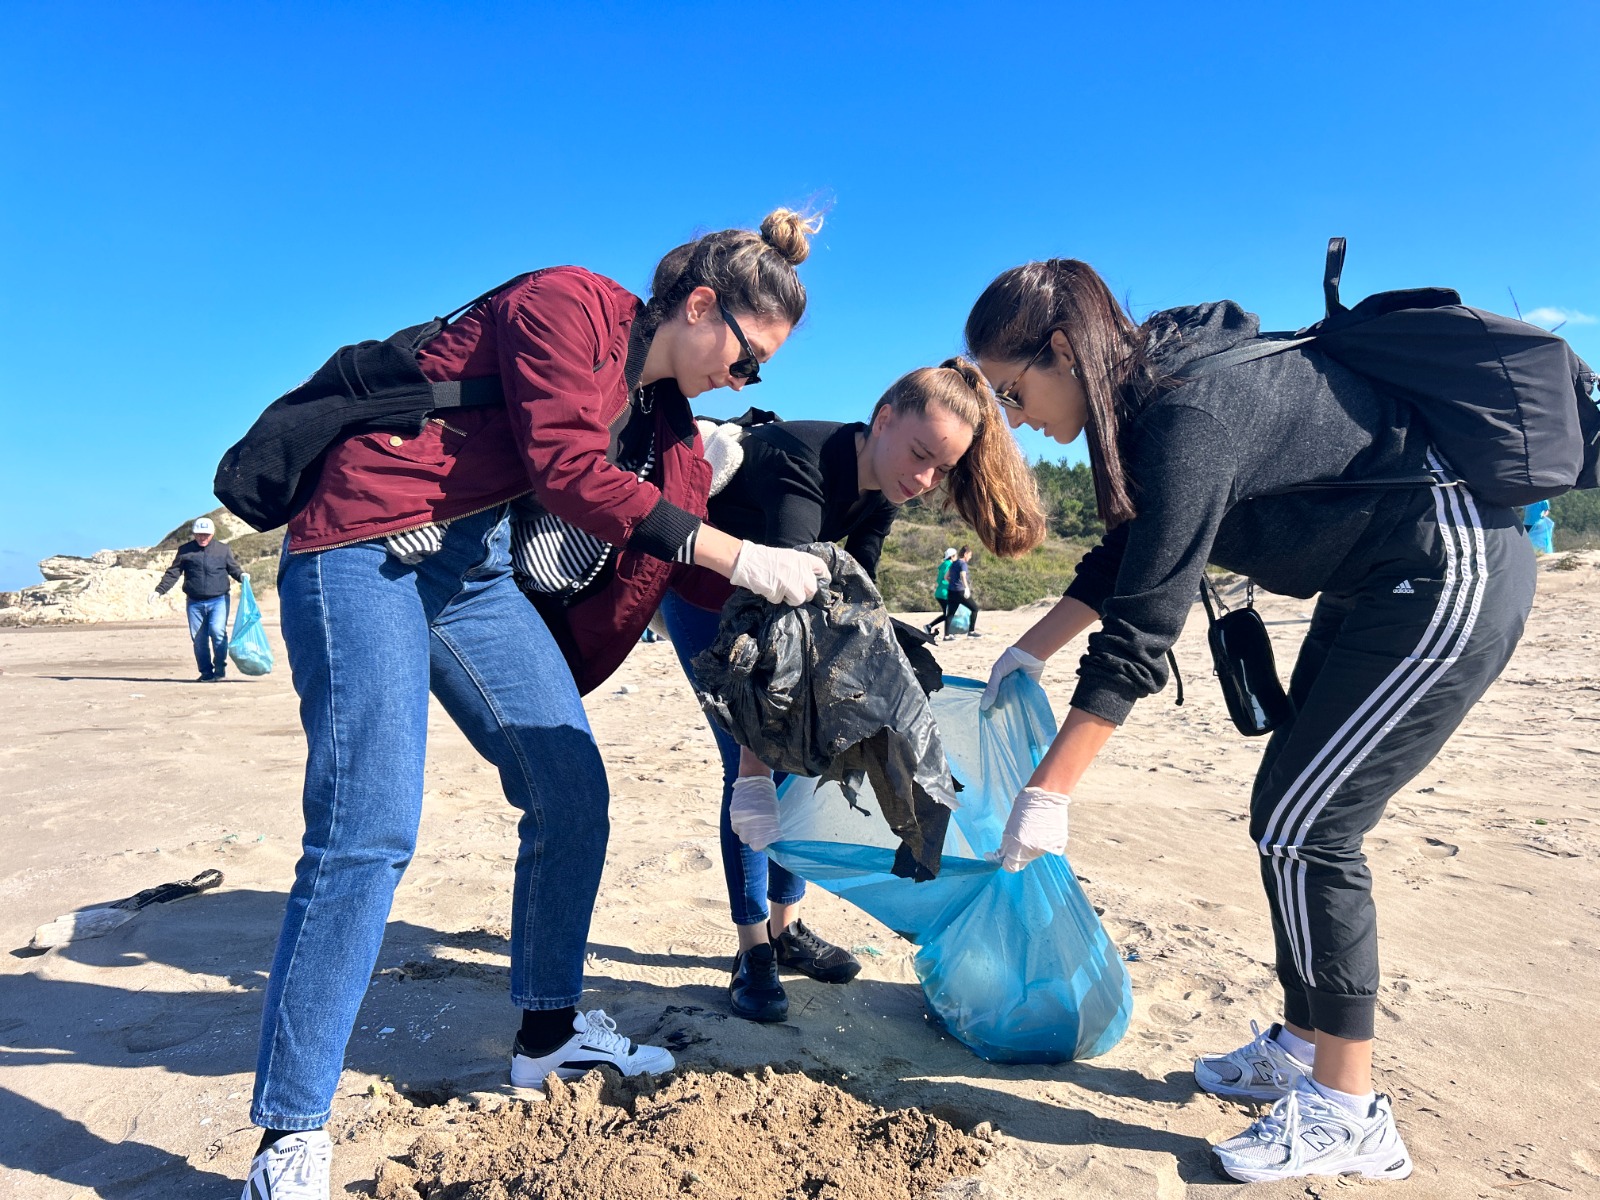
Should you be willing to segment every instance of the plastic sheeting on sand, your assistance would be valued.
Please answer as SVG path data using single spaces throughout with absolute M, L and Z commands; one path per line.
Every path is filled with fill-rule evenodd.
M 791 777 L 780 790 L 782 836 L 767 853 L 785 867 L 846 899 L 920 947 L 913 961 L 932 1015 L 982 1059 L 1011 1063 L 1057 1062 L 1103 1054 L 1123 1036 L 1133 999 L 1126 969 L 1064 857 L 1045 855 L 1019 873 L 1006 872 L 983 856 L 998 848 L 1012 800 L 1049 745 L 1057 726 L 1042 688 L 1018 671 L 1003 682 L 998 701 L 987 713 L 978 710 L 983 684 L 950 676 L 930 699 L 953 774 L 963 789 L 945 841 L 942 871 L 937 879 L 918 883 L 890 874 L 898 841 L 878 814 L 870 789 L 852 807 L 837 784 Z

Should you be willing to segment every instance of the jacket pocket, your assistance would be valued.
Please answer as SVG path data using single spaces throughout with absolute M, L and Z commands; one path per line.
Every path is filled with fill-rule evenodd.
M 446 445 L 446 437 L 458 445 L 463 437 L 457 432 L 448 432 L 441 421 L 431 420 L 425 423 L 421 431 L 415 436 L 408 436 L 398 432 L 378 431 L 357 435 L 356 442 L 373 453 L 377 459 L 438 469 L 444 467 L 453 456 L 453 448 Z

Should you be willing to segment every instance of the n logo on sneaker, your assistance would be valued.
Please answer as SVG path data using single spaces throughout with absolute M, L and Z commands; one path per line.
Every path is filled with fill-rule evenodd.
M 1273 1085 L 1276 1081 L 1277 1073 L 1271 1061 L 1267 1059 L 1257 1059 L 1251 1061 L 1255 1077 L 1255 1083 L 1262 1085 Z
M 1415 594 L 1415 590 L 1412 585 L 1409 579 L 1403 580 L 1392 589 L 1392 594 L 1405 595 L 1410 595 Z
M 1301 1134 L 1302 1138 L 1311 1146 L 1314 1152 L 1319 1153 L 1325 1152 L 1340 1140 L 1321 1125 L 1315 1125 Z

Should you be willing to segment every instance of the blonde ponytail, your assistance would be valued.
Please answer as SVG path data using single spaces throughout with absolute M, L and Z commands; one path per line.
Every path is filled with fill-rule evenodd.
M 1045 539 L 1046 519 L 1034 476 L 1004 422 L 992 389 L 975 365 L 962 357 L 947 359 L 937 368 L 918 368 L 895 382 L 874 407 L 873 416 L 886 406 L 897 412 L 924 412 L 929 403 L 937 403 L 974 430 L 971 445 L 945 480 L 945 509 L 954 508 L 987 549 L 1002 557 L 1017 557 L 1037 547 Z

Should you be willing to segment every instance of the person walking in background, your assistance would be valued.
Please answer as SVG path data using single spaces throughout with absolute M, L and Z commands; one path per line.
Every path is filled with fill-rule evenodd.
M 192 540 L 179 547 L 171 564 L 146 601 L 152 605 L 182 577 L 187 603 L 188 624 L 199 674 L 198 682 L 222 682 L 226 673 L 231 580 L 247 580 L 227 543 L 216 540 L 214 522 L 202 516 L 192 524 Z
M 970 571 L 971 548 L 962 545 L 956 558 L 949 566 L 947 577 L 948 596 L 946 603 L 944 641 L 951 641 L 955 638 L 954 619 L 959 608 L 965 607 L 971 616 L 966 636 L 973 637 L 983 636 L 975 629 L 979 610 L 973 598 Z
M 941 609 L 941 613 L 923 627 L 929 635 L 935 635 L 939 626 L 943 624 L 947 627 L 953 611 L 949 599 L 949 575 L 951 567 L 957 558 L 958 552 L 956 548 L 952 547 L 946 549 L 938 569 L 934 597 Z

